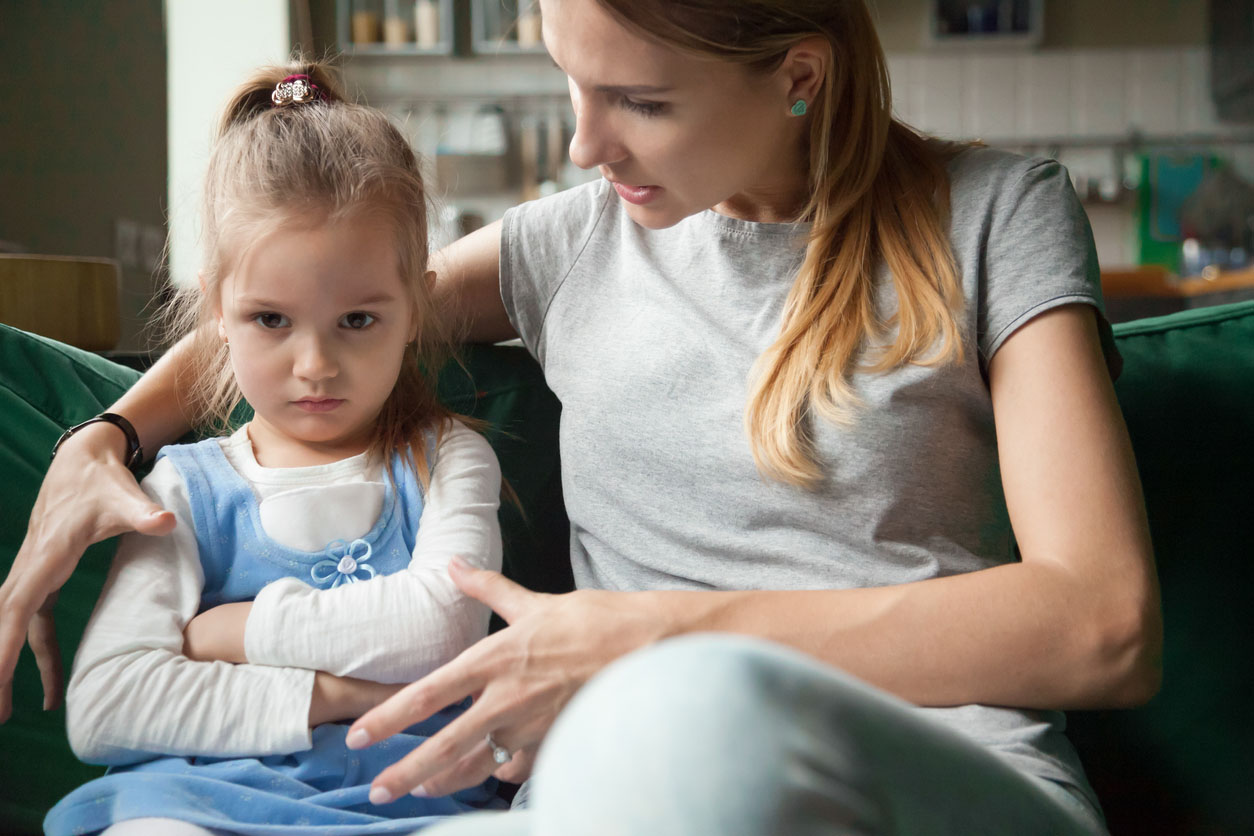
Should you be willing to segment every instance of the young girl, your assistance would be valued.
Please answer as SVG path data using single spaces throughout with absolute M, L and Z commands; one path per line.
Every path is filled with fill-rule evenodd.
M 61 800 L 44 822 L 48 834 L 209 832 L 408 833 L 435 817 L 498 804 L 492 781 L 451 796 L 377 808 L 366 800 L 371 779 L 459 712 L 455 707 L 400 737 L 389 750 L 364 756 L 345 749 L 345 724 L 399 687 L 439 667 L 486 633 L 488 609 L 455 590 L 446 569 L 453 554 L 479 567 L 500 568 L 499 469 L 489 445 L 439 404 L 424 371 L 438 368 L 440 330 L 431 313 L 423 185 L 414 154 L 381 113 L 343 102 L 326 67 L 264 69 L 231 100 L 209 165 L 204 198 L 206 261 L 199 287 L 181 293 L 172 305 L 176 321 L 197 336 L 193 415 L 225 421 L 241 396 L 256 410 L 252 420 L 229 436 L 164 448 L 142 487 L 178 519 L 174 532 L 165 537 L 125 536 L 76 658 L 67 698 L 70 743 L 82 759 L 115 768 Z

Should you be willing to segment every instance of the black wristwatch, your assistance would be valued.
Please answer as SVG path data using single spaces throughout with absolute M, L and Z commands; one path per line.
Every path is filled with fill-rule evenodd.
M 128 469 L 134 470 L 143 460 L 143 451 L 136 431 L 131 423 L 124 417 L 114 413 L 104 412 L 77 425 L 68 428 L 60 437 L 53 446 L 50 458 L 54 458 L 62 444 L 77 432 L 92 424 L 102 422 L 113 424 L 123 432 L 127 439 L 128 451 L 125 464 Z

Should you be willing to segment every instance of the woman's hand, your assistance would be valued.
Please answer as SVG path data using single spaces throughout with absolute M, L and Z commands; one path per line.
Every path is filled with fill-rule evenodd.
M 252 608 L 252 601 L 245 601 L 219 605 L 203 612 L 192 619 L 184 629 L 184 639 L 183 656 L 196 661 L 222 661 L 238 664 L 247 663 L 244 646 L 246 623 Z
M 133 529 L 152 536 L 169 533 L 175 525 L 174 515 L 152 502 L 140 489 L 133 475 L 124 465 L 125 439 L 118 429 L 107 424 L 93 424 L 64 442 L 46 475 L 33 508 L 26 533 L 9 574 L 0 589 L 0 723 L 8 719 L 11 711 L 12 677 L 24 639 L 28 639 L 40 670 L 46 711 L 59 706 L 62 696 L 62 666 L 53 623 L 53 606 L 58 591 L 72 573 L 85 549 L 93 543 Z
M 653 605 L 650 593 L 583 591 L 559 595 L 532 593 L 494 572 L 474 569 L 456 557 L 450 562 L 449 573 L 464 593 L 488 605 L 511 625 L 477 643 L 449 664 L 407 687 L 354 723 L 347 740 L 352 748 L 360 748 L 389 736 L 472 694 L 473 706 L 412 753 L 380 774 L 373 783 L 371 801 L 383 804 L 411 790 L 426 796 L 441 796 L 478 783 L 490 776 L 517 782 L 528 777 L 535 752 L 560 711 L 586 680 L 615 658 L 664 637 L 667 621 Z M 497 764 L 485 742 L 488 734 L 514 756 L 506 765 Z

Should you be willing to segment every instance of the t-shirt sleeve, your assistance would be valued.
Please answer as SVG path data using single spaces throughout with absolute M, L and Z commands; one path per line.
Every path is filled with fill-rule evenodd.
M 500 292 L 508 317 L 527 348 L 544 364 L 544 322 L 551 302 L 590 240 L 610 201 L 615 199 L 606 181 L 600 180 L 512 208 L 503 216 L 500 263 Z
M 1113 379 L 1123 366 L 1104 309 L 1096 250 L 1088 218 L 1074 190 L 1067 169 L 1054 160 L 1027 160 L 1021 175 L 1003 190 L 993 206 L 985 252 L 980 297 L 978 345 L 983 369 L 1009 336 L 1031 319 L 1051 309 L 1073 303 L 1089 304 L 1095 309 L 1102 348 Z

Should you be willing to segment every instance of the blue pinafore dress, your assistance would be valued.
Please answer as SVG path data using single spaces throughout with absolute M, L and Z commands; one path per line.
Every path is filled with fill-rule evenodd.
M 168 817 L 237 834 L 319 834 L 323 836 L 408 833 L 453 814 L 479 809 L 504 808 L 493 780 L 446 797 L 421 799 L 408 796 L 378 807 L 368 802 L 369 783 L 385 768 L 403 757 L 459 714 L 465 705 L 450 707 L 408 730 L 363 750 L 349 750 L 343 742 L 349 725 L 329 723 L 313 729 L 311 749 L 286 755 L 246 758 L 164 756 L 109 770 L 106 775 L 78 787 L 51 809 L 44 822 L 46 836 L 91 835 L 119 821 L 142 817 Z M 320 552 L 305 552 L 282 545 L 265 535 L 254 489 L 228 462 L 216 438 L 164 448 L 159 455 L 170 458 L 187 485 L 204 577 L 201 611 L 223 603 L 252 600 L 266 583 L 291 576 L 317 587 L 328 588 L 402 570 L 410 563 L 423 503 L 422 492 L 410 467 L 393 455 L 382 510 L 374 528 L 360 539 L 332 541 Z

